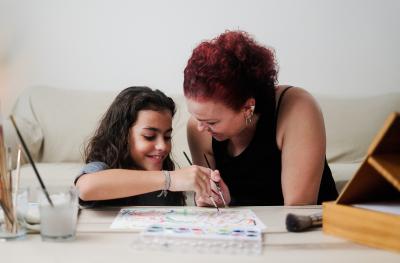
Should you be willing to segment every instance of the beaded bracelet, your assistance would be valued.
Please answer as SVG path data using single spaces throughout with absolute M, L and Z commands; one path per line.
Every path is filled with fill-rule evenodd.
M 170 188 L 171 180 L 169 171 L 165 170 L 162 170 L 163 173 L 165 177 L 165 182 L 163 190 L 161 191 L 159 195 L 157 195 L 157 197 L 161 197 L 162 196 L 166 197 L 169 189 Z

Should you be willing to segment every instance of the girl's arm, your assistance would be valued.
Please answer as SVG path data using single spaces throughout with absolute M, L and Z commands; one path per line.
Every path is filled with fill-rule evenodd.
M 85 201 L 114 199 L 137 195 L 164 189 L 165 182 L 165 174 L 161 171 L 149 171 L 139 170 L 117 169 L 110 169 L 82 175 L 77 179 L 76 184 L 79 190 L 81 199 Z M 211 193 L 209 180 L 211 172 L 210 169 L 193 165 L 176 171 L 170 171 L 171 183 L 169 191 L 194 191 L 200 196 L 207 196 Z

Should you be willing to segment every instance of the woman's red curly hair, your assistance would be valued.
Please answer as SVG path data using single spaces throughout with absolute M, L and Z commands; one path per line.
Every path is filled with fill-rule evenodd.
M 201 101 L 211 99 L 214 101 L 223 103 L 234 110 L 238 110 L 243 106 L 247 99 L 252 97 L 256 99 L 256 112 L 262 112 L 266 110 L 272 110 L 271 107 L 275 107 L 275 86 L 277 82 L 277 75 L 278 71 L 273 50 L 258 44 L 250 37 L 248 33 L 241 31 L 227 31 L 214 39 L 200 43 L 194 50 L 190 58 L 184 71 L 184 95 L 189 98 Z

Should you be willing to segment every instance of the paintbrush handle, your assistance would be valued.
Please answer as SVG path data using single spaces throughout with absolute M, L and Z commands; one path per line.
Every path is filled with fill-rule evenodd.
M 185 151 L 183 151 L 183 153 L 186 159 L 191 166 L 192 164 L 192 163 Z
M 10 119 L 15 129 L 19 139 L 23 147 L 25 153 L 28 158 L 31 165 L 39 182 L 42 189 L 48 201 L 51 206 L 54 206 L 52 201 L 46 188 L 40 176 L 32 157 L 31 156 L 28 148 L 19 130 L 15 121 L 14 117 L 11 114 Z
M 227 205 L 222 192 L 221 189 L 219 182 L 212 181 L 214 182 L 216 186 L 220 196 L 223 202 L 225 208 Z M 209 168 L 211 169 L 211 167 L 207 157 L 205 153 L 203 154 L 208 167 Z

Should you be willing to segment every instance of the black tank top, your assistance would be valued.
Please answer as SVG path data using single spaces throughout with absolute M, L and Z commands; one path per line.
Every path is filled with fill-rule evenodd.
M 281 152 L 278 147 L 276 141 L 276 133 L 277 119 L 280 105 L 285 93 L 291 87 L 287 87 L 282 93 L 279 99 L 276 111 L 270 113 L 260 114 L 253 139 L 242 153 L 237 156 L 233 157 L 228 154 L 227 148 L 229 140 L 219 142 L 213 138 L 212 141 L 212 146 L 216 167 L 220 172 L 222 178 L 229 188 L 231 196 L 231 201 L 230 205 L 235 206 L 284 205 L 281 181 Z M 331 172 L 326 160 L 325 163 L 318 198 L 318 205 L 323 201 L 335 200 L 338 194 L 335 185 Z

